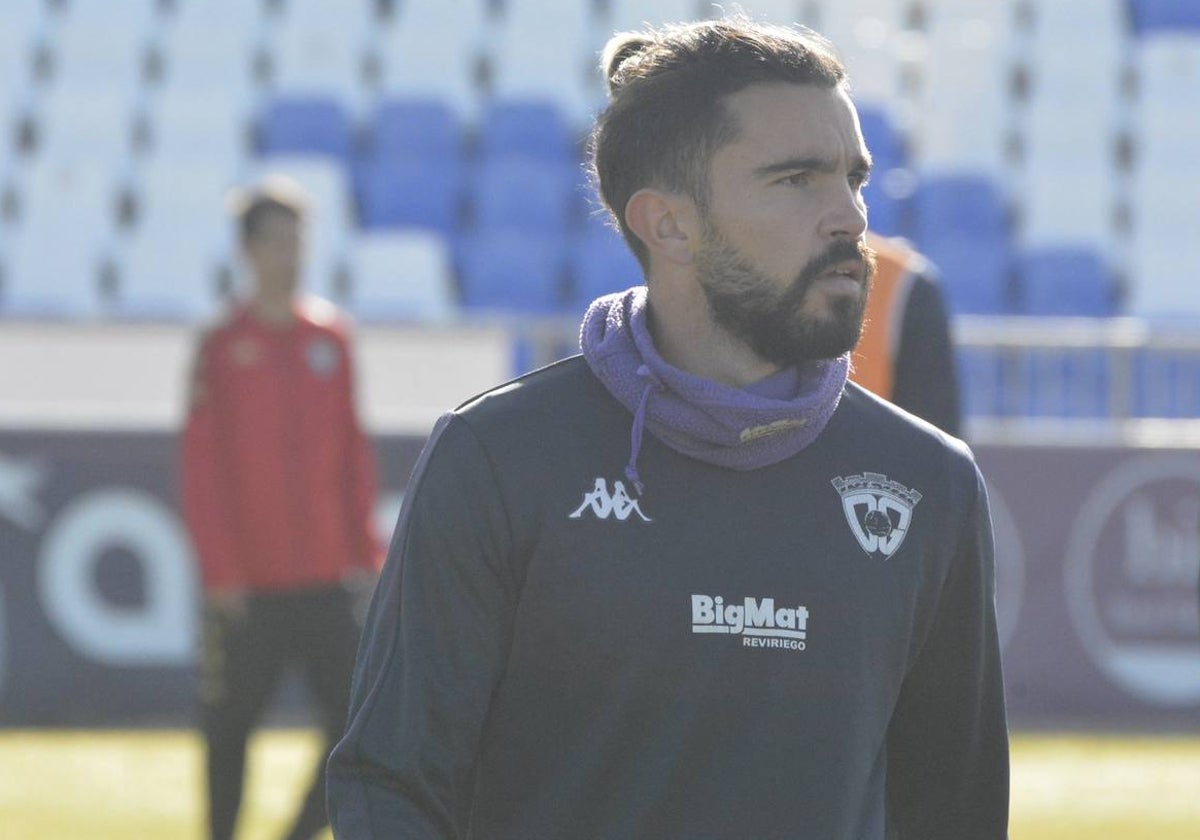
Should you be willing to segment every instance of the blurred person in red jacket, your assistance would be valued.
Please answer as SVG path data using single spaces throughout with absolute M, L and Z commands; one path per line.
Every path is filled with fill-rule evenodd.
M 207 762 L 210 837 L 232 838 L 242 797 L 247 741 L 289 663 L 298 663 L 320 711 L 326 741 L 313 781 L 287 838 L 309 838 L 326 826 L 324 758 L 343 731 L 360 626 L 354 610 L 383 560 L 373 524 L 375 485 L 373 455 L 356 416 L 347 323 L 333 304 L 298 293 L 306 207 L 305 195 L 291 182 L 270 180 L 238 197 L 235 209 L 243 253 L 251 278 L 249 294 L 200 338 L 193 369 L 181 464 L 182 507 L 199 562 L 204 594 L 200 689 Z

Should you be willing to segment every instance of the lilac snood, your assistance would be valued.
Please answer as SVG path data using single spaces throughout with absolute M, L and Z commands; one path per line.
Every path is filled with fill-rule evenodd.
M 816 439 L 836 409 L 848 375 L 849 355 L 809 362 L 798 371 L 796 392 L 788 399 L 774 399 L 690 374 L 665 362 L 655 349 L 647 325 L 647 287 L 638 287 L 599 298 L 591 304 L 582 321 L 580 345 L 589 367 L 615 398 L 634 414 L 630 461 L 624 472 L 641 494 L 643 487 L 636 467 L 644 428 L 666 445 L 683 454 L 711 464 L 741 470 L 761 468 L 795 455 Z

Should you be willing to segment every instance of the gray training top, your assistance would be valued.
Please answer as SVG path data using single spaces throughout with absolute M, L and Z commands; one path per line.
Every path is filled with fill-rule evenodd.
M 851 384 L 821 437 L 798 455 L 766 468 L 737 472 L 680 455 L 647 434 L 639 461 L 645 492 L 639 498 L 621 477 L 630 446 L 630 416 L 576 356 L 484 394 L 439 421 L 415 470 L 359 654 L 348 733 L 330 758 L 330 815 L 339 838 L 620 839 L 992 840 L 1005 837 L 1008 799 L 1007 732 L 993 599 L 992 545 L 984 485 L 966 446 Z

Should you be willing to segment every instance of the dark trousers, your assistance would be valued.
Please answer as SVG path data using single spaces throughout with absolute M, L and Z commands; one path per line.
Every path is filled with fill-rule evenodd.
M 277 687 L 286 667 L 294 663 L 300 666 L 308 688 L 319 709 L 324 741 L 312 784 L 286 838 L 290 840 L 308 840 L 328 824 L 325 805 L 325 765 L 328 754 L 344 731 L 348 709 L 350 686 L 360 629 L 355 621 L 350 594 L 340 586 L 250 597 L 244 614 L 234 615 L 205 610 L 201 675 L 201 706 L 206 747 L 210 835 L 215 840 L 231 840 L 242 798 L 247 741 Z

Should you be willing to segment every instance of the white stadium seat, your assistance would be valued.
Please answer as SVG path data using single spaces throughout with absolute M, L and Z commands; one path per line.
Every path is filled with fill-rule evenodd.
M 21 215 L 7 238 L 2 307 L 5 314 L 46 317 L 93 317 L 103 312 L 98 273 L 107 254 L 113 228 L 113 181 L 107 167 L 96 162 L 37 160 L 24 170 L 20 186 Z
M 376 44 L 380 70 L 379 90 L 381 97 L 434 98 L 447 102 L 465 122 L 473 121 L 478 116 L 481 94 L 476 78 L 476 69 L 486 50 L 490 34 L 486 0 L 460 0 L 451 4 L 441 0 L 405 0 L 390 20 L 381 27 Z
M 351 287 L 348 309 L 358 318 L 365 321 L 446 321 L 456 312 L 450 255 L 445 241 L 439 234 L 419 229 L 365 232 L 351 242 L 348 259 Z
M 196 321 L 210 317 L 218 306 L 217 277 L 224 253 L 190 228 L 162 218 L 159 222 L 141 224 L 117 252 L 116 293 L 111 313 L 119 317 L 142 319 Z

